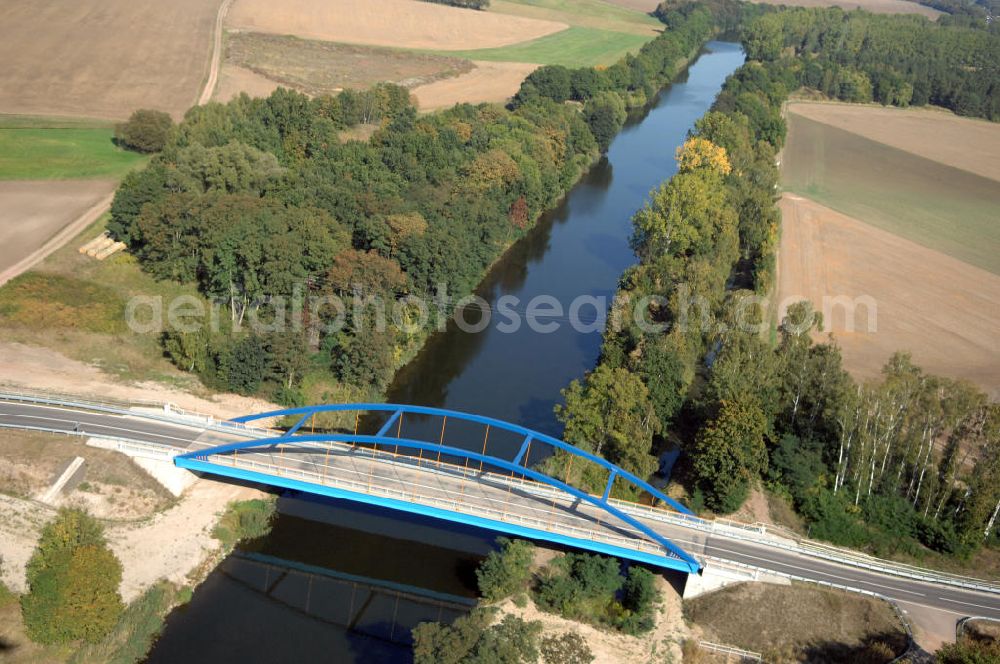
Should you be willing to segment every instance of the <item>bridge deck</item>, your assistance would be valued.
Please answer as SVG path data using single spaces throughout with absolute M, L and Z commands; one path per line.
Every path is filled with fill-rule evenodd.
M 482 469 L 476 460 L 464 465 L 454 465 L 429 457 L 412 456 L 348 444 L 322 442 L 251 449 L 176 460 L 180 467 L 376 504 L 490 528 L 537 539 L 547 540 L 689 572 L 689 565 L 642 533 L 597 507 L 543 484 Z

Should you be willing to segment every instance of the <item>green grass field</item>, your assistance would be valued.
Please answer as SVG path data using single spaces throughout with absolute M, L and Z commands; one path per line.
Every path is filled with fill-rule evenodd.
M 627 53 L 637 51 L 643 44 L 652 39 L 652 35 L 647 36 L 585 27 L 572 26 L 565 30 L 530 41 L 497 48 L 456 51 L 434 51 L 439 54 L 476 60 L 525 62 L 575 67 L 613 64 Z
M 790 113 L 788 141 L 782 157 L 783 188 L 877 227 L 997 274 L 1000 269 L 1000 186 L 995 181 L 870 140 L 849 132 Z
M 866 661 L 890 661 L 891 653 L 883 659 L 871 657 L 867 646 L 874 641 L 886 644 L 889 651 L 898 655 L 905 651 L 907 643 L 906 634 L 889 604 L 881 600 L 797 583 L 787 586 L 748 583 L 729 587 L 683 602 L 684 618 L 707 632 L 703 638 L 758 652 L 773 653 L 764 661 L 776 661 L 775 654 L 785 655 L 778 661 L 839 662 Z
M 57 120 L 16 116 L 0 116 L 0 180 L 56 179 L 119 177 L 145 161 L 148 157 L 121 149 L 112 143 L 113 131 L 112 125 L 76 120 Z
M 492 0 L 489 11 L 526 17 L 561 22 L 574 26 L 595 28 L 617 32 L 633 33 L 643 35 L 652 35 L 661 31 L 664 27 L 660 21 L 649 15 L 600 0 Z

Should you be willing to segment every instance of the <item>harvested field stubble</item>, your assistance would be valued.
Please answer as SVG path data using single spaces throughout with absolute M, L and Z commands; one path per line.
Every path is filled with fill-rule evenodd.
M 364 89 L 384 80 L 410 88 L 461 75 L 474 69 L 473 63 L 461 59 L 385 48 L 328 42 L 261 33 L 235 32 L 227 34 L 224 78 L 228 70 L 247 71 L 282 86 L 298 90 L 310 95 L 333 94 L 345 88 Z M 219 96 L 231 97 L 232 93 L 224 89 Z
M 984 177 L 1000 181 L 1000 124 L 978 119 L 957 116 L 947 110 L 934 108 L 901 108 L 831 102 L 793 102 L 788 105 L 789 113 L 860 135 L 871 140 Z
M 811 7 L 840 7 L 846 10 L 862 9 L 873 13 L 884 14 L 919 14 L 934 19 L 942 13 L 936 10 L 909 0 L 754 0 L 766 4 Z
M 876 332 L 867 332 L 869 308 L 857 306 L 853 332 L 846 330 L 845 310 L 839 307 L 823 321 L 842 349 L 845 367 L 858 378 L 876 378 L 887 359 L 897 350 L 912 351 L 915 362 L 930 373 L 972 380 L 995 398 L 1000 398 L 1000 345 L 996 336 L 1000 326 L 1000 277 L 797 196 L 786 193 L 781 202 L 782 220 L 778 293 L 779 303 L 794 299 L 808 299 L 821 311 L 824 298 L 845 296 L 850 301 L 867 296 L 877 304 Z
M 170 2 L 138 2 L 131 0 L 39 0 L 32 2 L 0 2 L 0 92 L 0 112 L 11 113 L 78 116 L 123 119 L 139 107 L 162 109 L 179 118 L 196 100 L 208 71 L 216 16 L 221 0 L 174 0 Z
M 782 155 L 782 184 L 785 189 L 887 231 L 1000 275 L 1000 186 L 997 181 L 865 137 L 855 133 L 790 112 L 788 141 Z M 971 156 L 965 163 L 974 165 L 978 160 Z
M 410 0 L 287 0 L 279 3 L 268 0 L 237 0 L 227 15 L 227 26 L 252 31 L 291 35 L 313 39 L 347 43 L 379 45 L 400 48 L 449 50 L 499 47 L 530 40 L 565 29 L 566 25 L 561 23 L 452 7 Z

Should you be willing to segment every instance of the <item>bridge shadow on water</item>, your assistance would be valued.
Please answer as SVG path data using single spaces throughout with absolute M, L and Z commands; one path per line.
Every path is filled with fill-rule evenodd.
M 470 609 L 476 597 L 475 570 L 485 553 L 494 548 L 498 533 L 477 527 L 341 500 L 285 490 L 278 502 L 281 515 L 269 537 L 244 544 L 226 559 L 198 590 L 190 604 L 178 609 L 167 619 L 168 628 L 149 657 L 148 662 L 200 661 L 329 661 L 330 653 L 342 653 L 344 661 L 383 662 L 412 662 L 412 629 L 422 621 L 450 622 Z M 679 594 L 683 590 L 685 574 L 658 569 Z M 542 546 L 558 551 L 572 551 L 567 547 L 541 542 Z M 199 622 L 213 625 L 211 631 L 199 628 Z M 283 636 L 295 633 L 294 641 Z
M 492 534 L 464 532 L 454 528 L 435 528 L 430 519 L 409 519 L 398 513 L 336 500 L 294 497 L 294 492 L 287 492 L 279 501 L 280 516 L 268 537 L 245 543 L 224 560 L 200 587 L 190 603 L 177 609 L 168 618 L 166 631 L 150 654 L 148 662 L 307 661 L 412 662 L 412 628 L 424 621 L 452 622 L 475 606 L 475 569 L 492 544 Z

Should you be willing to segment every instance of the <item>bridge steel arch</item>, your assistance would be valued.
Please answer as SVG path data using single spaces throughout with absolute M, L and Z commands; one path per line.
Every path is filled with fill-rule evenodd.
M 600 457 L 546 434 L 493 418 L 441 408 L 381 403 L 358 403 L 354 404 L 327 404 L 272 411 L 234 418 L 232 423 L 245 424 L 261 420 L 291 416 L 301 416 L 291 428 L 279 436 L 251 439 L 202 449 L 175 456 L 174 465 L 191 470 L 360 502 L 467 524 L 539 540 L 545 540 L 691 573 L 697 573 L 701 567 L 699 562 L 650 526 L 617 508 L 609 499 L 613 483 L 618 479 L 628 482 L 683 514 L 692 514 L 689 510 L 637 476 Z M 643 534 L 664 549 L 660 554 L 557 533 L 508 522 L 306 481 L 212 462 L 212 456 L 286 445 L 314 445 L 322 442 L 393 447 L 441 454 L 473 461 L 524 477 L 556 489 L 575 499 L 597 507 Z M 435 442 L 386 435 L 388 431 L 405 414 L 440 417 L 475 423 L 524 436 L 519 453 L 511 460 Z M 547 474 L 520 464 L 532 442 L 541 443 L 607 469 L 609 475 L 603 496 L 591 495 Z M 375 435 L 329 433 L 313 434 L 297 434 L 307 421 L 319 412 L 387 412 L 391 415 Z

